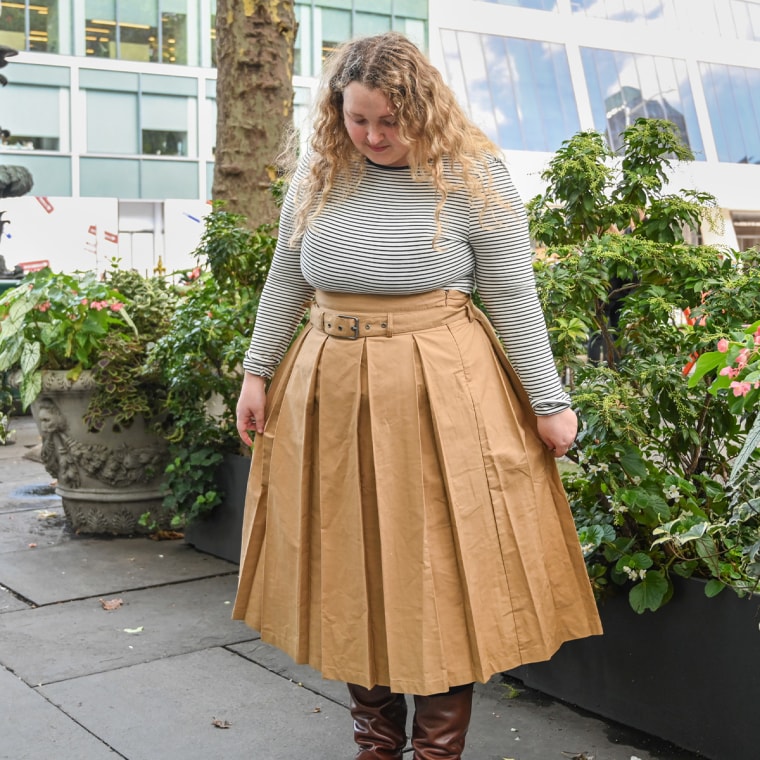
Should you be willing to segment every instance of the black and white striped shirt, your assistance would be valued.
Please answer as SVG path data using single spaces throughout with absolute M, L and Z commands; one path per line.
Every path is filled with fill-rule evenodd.
M 482 206 L 463 191 L 450 194 L 441 213 L 442 229 L 434 249 L 436 194 L 431 184 L 413 180 L 409 168 L 382 167 L 368 162 L 360 184 L 348 194 L 335 192 L 307 231 L 300 246 L 289 245 L 293 225 L 293 190 L 306 169 L 302 162 L 282 206 L 277 248 L 260 301 L 251 344 L 244 361 L 246 371 L 270 378 L 284 354 L 303 312 L 303 304 L 312 297 L 315 288 L 333 292 L 381 294 L 412 294 L 444 289 L 471 292 L 476 287 L 537 414 L 552 414 L 570 406 L 568 395 L 563 391 L 552 357 L 545 322 L 536 293 L 526 214 L 502 160 L 493 158 L 489 165 L 495 188 L 510 208 L 489 207 L 492 213 L 506 216 L 506 223 L 489 225 L 479 212 Z

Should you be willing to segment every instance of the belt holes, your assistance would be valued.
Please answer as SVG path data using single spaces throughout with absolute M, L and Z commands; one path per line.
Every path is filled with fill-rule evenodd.
M 330 328 L 332 327 L 332 324 L 331 323 L 327 323 L 327 327 Z
M 386 329 L 387 327 L 387 323 L 381 323 L 381 328 Z
M 338 330 L 341 331 L 343 330 L 343 327 L 342 326 L 338 326 Z
M 366 330 L 370 330 L 371 329 L 371 325 L 369 324 L 365 324 L 365 328 Z

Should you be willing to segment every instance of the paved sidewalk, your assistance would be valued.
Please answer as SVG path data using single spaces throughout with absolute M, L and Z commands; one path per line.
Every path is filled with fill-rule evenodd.
M 13 419 L 17 444 L 0 448 L 0 758 L 7 760 L 96 760 L 116 758 L 131 760 L 350 760 L 354 753 L 344 685 L 324 680 L 308 667 L 297 666 L 243 624 L 230 620 L 237 566 L 201 553 L 179 541 L 156 542 L 146 538 L 96 538 L 71 535 L 42 465 L 25 457 L 39 439 L 30 417 Z M 697 756 L 587 714 L 525 688 L 518 682 L 496 678 L 477 689 L 465 760 L 633 760 L 693 760 Z M 122 604 L 109 612 L 103 604 L 120 599 Z

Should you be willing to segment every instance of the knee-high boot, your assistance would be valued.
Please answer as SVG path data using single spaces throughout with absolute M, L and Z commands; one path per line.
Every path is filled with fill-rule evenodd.
M 451 688 L 449 692 L 427 696 L 414 695 L 415 711 L 413 725 L 412 746 L 414 750 L 413 760 L 460 760 L 465 744 L 465 738 L 469 725 L 471 713 L 473 690 L 473 684 Z
M 391 692 L 387 686 L 376 686 L 370 689 L 353 684 L 348 684 L 350 698 L 350 709 L 354 725 L 354 738 L 358 748 L 356 756 L 357 760 L 401 760 L 403 750 L 406 744 L 406 728 L 407 706 L 404 695 Z

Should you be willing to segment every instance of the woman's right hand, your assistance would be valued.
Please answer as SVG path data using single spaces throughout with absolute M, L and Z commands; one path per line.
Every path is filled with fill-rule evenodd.
M 240 437 L 247 446 L 252 446 L 253 442 L 250 435 L 250 431 L 254 431 L 258 434 L 263 433 L 266 419 L 266 378 L 246 372 L 244 378 L 236 410 L 237 428 Z

